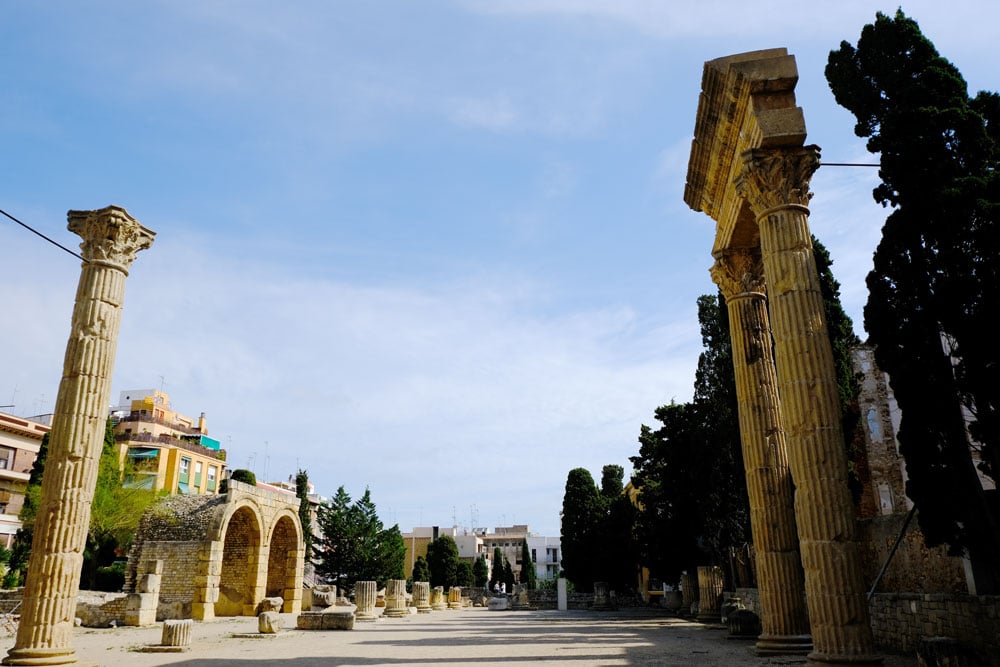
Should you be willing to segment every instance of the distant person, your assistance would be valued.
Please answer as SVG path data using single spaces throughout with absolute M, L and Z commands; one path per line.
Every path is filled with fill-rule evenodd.
M 494 595 L 499 598 L 500 590 L 500 586 L 499 582 L 495 582 L 494 585 Z
M 502 596 L 506 596 L 506 582 L 501 583 L 501 591 L 500 591 Z

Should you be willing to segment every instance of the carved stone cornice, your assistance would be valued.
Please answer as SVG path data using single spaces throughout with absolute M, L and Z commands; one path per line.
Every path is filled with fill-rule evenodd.
M 727 301 L 733 301 L 740 298 L 755 297 L 764 297 L 766 288 L 762 259 L 759 251 L 747 250 L 740 250 L 721 253 L 716 256 L 716 261 L 710 270 L 713 281 L 717 284 Z
M 794 207 L 806 209 L 812 196 L 809 186 L 812 175 L 819 166 L 820 150 L 818 146 L 811 146 L 749 150 L 742 154 L 743 170 L 734 183 L 738 192 L 749 204 L 755 215 L 759 219 L 776 209 Z
M 109 206 L 100 210 L 80 211 L 72 210 L 68 212 L 68 229 L 81 237 L 83 241 L 80 245 L 82 256 L 86 262 L 115 268 L 127 274 L 139 251 L 149 248 L 154 241 L 155 233 L 138 222 L 123 208 L 116 206 Z

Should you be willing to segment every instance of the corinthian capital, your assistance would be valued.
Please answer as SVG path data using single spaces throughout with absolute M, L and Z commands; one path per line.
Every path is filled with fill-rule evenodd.
M 80 246 L 83 258 L 88 262 L 112 267 L 127 273 L 138 252 L 152 246 L 155 234 L 129 215 L 125 209 L 115 206 L 109 206 L 103 209 L 87 211 L 68 211 L 68 229 L 80 236 L 83 240 Z
M 732 301 L 738 298 L 754 295 L 761 296 L 765 293 L 765 281 L 762 261 L 759 251 L 742 250 L 724 252 L 717 255 L 715 264 L 710 268 L 710 274 L 727 301 Z
M 735 184 L 740 195 L 746 199 L 758 218 L 770 210 L 790 206 L 807 207 L 812 194 L 808 189 L 811 177 L 819 165 L 820 148 L 812 145 L 803 147 L 760 149 L 753 149 L 743 153 L 743 169 Z

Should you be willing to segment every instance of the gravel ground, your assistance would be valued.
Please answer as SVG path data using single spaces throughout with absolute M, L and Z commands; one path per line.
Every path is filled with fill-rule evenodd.
M 484 608 L 466 608 L 356 624 L 353 631 L 295 631 L 295 615 L 281 615 L 286 630 L 276 635 L 256 636 L 256 618 L 229 618 L 193 624 L 191 649 L 182 653 L 140 652 L 138 648 L 161 643 L 162 627 L 137 628 L 77 629 L 73 645 L 80 663 L 128 667 L 172 665 L 191 667 L 217 667 L 223 665 L 279 664 L 285 667 L 388 667 L 445 665 L 449 667 L 482 666 L 557 665 L 564 667 L 625 665 L 644 666 L 758 665 L 805 664 L 805 658 L 761 658 L 752 653 L 753 640 L 730 639 L 723 626 L 713 626 L 662 615 L 656 611 L 634 610 L 610 612 L 490 611 Z M 885 654 L 884 667 L 916 667 L 917 659 Z M 13 637 L 2 638 L 3 656 L 13 644 Z M 254 637 L 236 638 L 237 634 L 250 634 Z

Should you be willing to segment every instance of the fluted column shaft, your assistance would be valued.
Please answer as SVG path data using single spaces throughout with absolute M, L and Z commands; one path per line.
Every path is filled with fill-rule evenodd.
M 430 603 L 430 586 L 429 582 L 421 582 L 415 581 L 412 585 L 412 594 L 414 606 L 417 608 L 418 613 L 430 613 L 432 610 Z
M 717 566 L 699 566 L 697 570 L 699 594 L 699 612 L 696 619 L 703 622 L 719 622 L 721 618 L 721 596 L 723 592 L 724 582 L 722 570 Z
M 81 236 L 82 267 L 49 440 L 49 449 L 23 597 L 22 611 L 15 644 L 2 663 L 12 665 L 66 664 L 76 662 L 72 641 L 76 601 L 92 502 L 105 431 L 125 283 L 128 271 L 138 252 L 152 245 L 154 234 L 117 206 L 95 211 L 69 211 L 69 230 Z
M 357 581 L 354 588 L 355 594 L 355 603 L 356 607 L 355 616 L 356 620 L 368 621 L 372 621 L 376 620 L 375 608 L 377 596 L 377 582 L 373 581 Z
M 771 332 L 766 309 L 765 286 L 759 252 L 744 249 L 719 256 L 711 274 L 725 297 L 728 309 L 743 458 L 749 502 L 759 596 L 762 633 L 756 647 L 759 653 L 806 653 L 812 648 L 793 504 L 792 482 L 784 434 L 780 418 L 777 379 L 773 356 Z
M 855 537 L 855 518 L 847 481 L 847 465 L 842 432 L 835 371 L 808 224 L 809 181 L 820 161 L 817 147 L 794 148 L 749 151 L 744 156 L 744 173 L 737 185 L 757 218 L 774 335 L 782 422 L 786 430 L 789 460 L 796 487 L 795 508 L 814 649 L 808 656 L 813 663 L 852 664 L 881 661 L 875 654 Z

